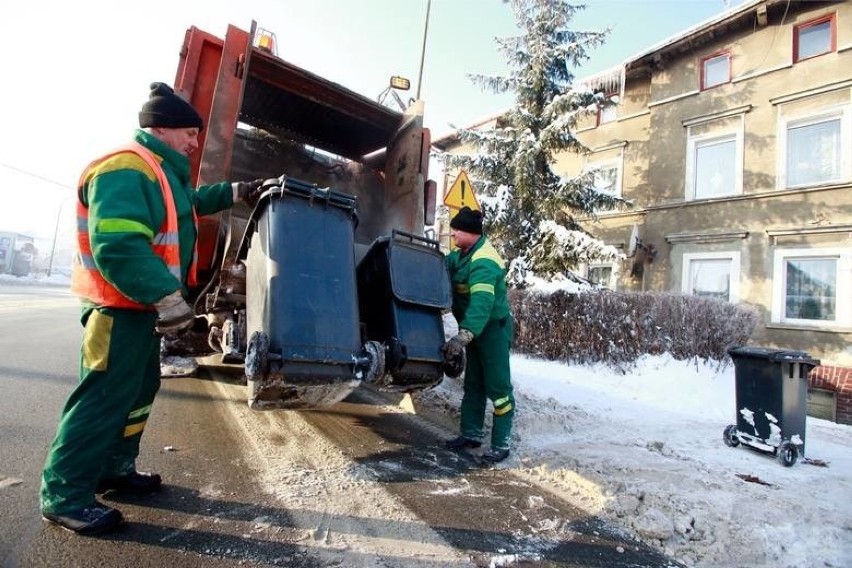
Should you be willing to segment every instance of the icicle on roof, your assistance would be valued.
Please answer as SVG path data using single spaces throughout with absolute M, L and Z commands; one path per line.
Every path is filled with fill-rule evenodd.
M 605 93 L 620 92 L 623 83 L 624 65 L 618 65 L 592 75 L 579 79 L 574 86 L 575 90 L 580 90 L 587 89 L 593 91 L 601 91 Z

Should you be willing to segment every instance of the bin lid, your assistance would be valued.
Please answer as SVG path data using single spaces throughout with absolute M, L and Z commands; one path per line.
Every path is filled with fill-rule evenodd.
M 729 354 L 733 358 L 748 358 L 763 359 L 775 362 L 795 362 L 808 363 L 818 367 L 820 361 L 812 358 L 808 353 L 802 351 L 788 350 L 783 350 L 775 348 L 744 346 L 738 346 L 727 349 Z
M 443 255 L 434 248 L 400 241 L 390 240 L 389 248 L 390 281 L 393 294 L 398 300 L 425 306 L 444 309 L 451 307 L 452 302 L 450 281 Z
M 294 178 L 289 178 L 285 174 L 275 180 L 266 180 L 265 189 L 250 216 L 238 249 L 238 259 L 245 259 L 253 233 L 257 230 L 257 224 L 266 210 L 271 206 L 273 199 L 278 200 L 294 197 L 308 201 L 311 205 L 315 204 L 328 208 L 336 208 L 348 213 L 350 220 L 358 227 L 357 200 L 355 196 L 320 187 Z M 279 183 L 270 183 L 275 181 Z

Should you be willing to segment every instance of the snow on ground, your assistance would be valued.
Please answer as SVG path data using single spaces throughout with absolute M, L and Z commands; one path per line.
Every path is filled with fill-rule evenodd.
M 24 276 L 15 276 L 11 274 L 0 274 L 0 283 L 4 284 L 15 285 L 52 286 L 64 286 L 66 287 L 70 285 L 70 276 L 59 273 L 55 273 L 48 277 L 44 274 L 31 274 Z
M 852 567 L 852 427 L 808 417 L 805 441 L 807 458 L 827 461 L 828 468 L 800 463 L 784 468 L 773 456 L 744 447 L 731 448 L 723 444 L 722 433 L 727 425 L 736 423 L 735 377 L 733 365 L 677 361 L 666 355 L 643 358 L 626 375 L 603 366 L 572 366 L 516 355 L 512 357 L 513 382 L 518 406 L 512 455 L 503 466 L 549 487 L 582 508 L 628 528 L 645 540 L 687 565 L 701 568 L 762 567 Z M 456 425 L 462 390 L 460 380 L 446 379 L 435 388 L 415 396 L 415 405 Z M 67 276 L 17 278 L 0 274 L 2 282 L 68 285 Z M 737 475 L 751 476 L 769 485 L 745 481 Z
M 805 441 L 807 458 L 828 461 L 828 468 L 799 462 L 784 468 L 773 456 L 742 446 L 733 449 L 723 444 L 722 433 L 727 425 L 736 423 L 735 377 L 733 365 L 676 361 L 667 355 L 643 358 L 625 375 L 602 366 L 573 366 L 514 355 L 511 364 L 518 407 L 512 456 L 504 465 L 554 489 L 577 505 L 620 524 L 690 567 L 852 567 L 852 427 L 808 417 Z M 416 403 L 425 409 L 447 413 L 456 421 L 462 391 L 460 380 L 445 379 L 439 386 L 416 397 Z M 737 475 L 753 476 L 768 485 L 745 481 Z

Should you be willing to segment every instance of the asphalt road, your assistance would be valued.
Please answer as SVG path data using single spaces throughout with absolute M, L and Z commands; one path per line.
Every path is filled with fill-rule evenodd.
M 77 302 L 60 288 L 8 286 L 0 281 L 0 354 L 0 382 L 5 388 L 0 404 L 0 564 L 4 567 L 290 566 L 301 567 L 349 566 L 419 568 L 446 566 L 677 566 L 625 534 L 506 469 L 480 470 L 471 459 L 442 449 L 440 441 L 448 432 L 424 419 L 401 412 L 371 391 L 361 390 L 327 410 L 254 412 L 245 407 L 243 386 L 201 378 L 165 379 L 144 438 L 140 465 L 161 472 L 167 485 L 163 492 L 144 499 L 111 503 L 123 511 L 128 523 L 117 533 L 95 538 L 79 537 L 42 521 L 38 513 L 38 479 L 62 404 L 75 383 L 80 332 Z
M 61 407 L 75 379 L 77 345 L 80 336 L 76 302 L 61 288 L 14 287 L 0 282 L 0 382 L 3 392 L 0 398 L 0 512 L 0 556 L 3 566 L 16 566 L 16 553 L 21 543 L 31 541 L 43 530 L 37 504 L 38 481 L 48 444 L 53 435 Z

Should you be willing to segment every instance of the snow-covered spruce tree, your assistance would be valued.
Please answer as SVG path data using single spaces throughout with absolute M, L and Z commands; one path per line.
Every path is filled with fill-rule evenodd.
M 476 181 L 488 235 L 511 264 L 511 281 L 520 286 L 531 274 L 549 279 L 560 276 L 583 262 L 610 261 L 621 257 L 617 249 L 591 237 L 576 220 L 576 216 L 596 218 L 596 212 L 614 209 L 624 204 L 623 200 L 596 189 L 592 172 L 569 178 L 558 175 L 552 168 L 555 156 L 564 152 L 584 153 L 589 151 L 572 133 L 579 119 L 608 103 L 603 95 L 586 87 L 574 89 L 572 70 L 588 59 L 587 50 L 602 44 L 608 31 L 572 31 L 569 27 L 574 14 L 586 6 L 563 0 L 503 0 L 511 5 L 522 35 L 497 39 L 499 50 L 506 56 L 510 72 L 505 76 L 471 75 L 471 79 L 485 89 L 497 93 L 515 93 L 514 106 L 501 116 L 494 130 L 458 129 L 459 141 L 475 146 L 475 154 L 446 156 L 446 166 L 468 170 Z

